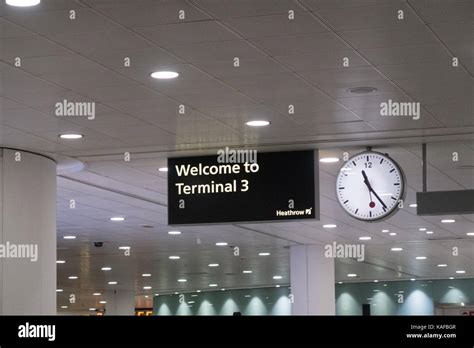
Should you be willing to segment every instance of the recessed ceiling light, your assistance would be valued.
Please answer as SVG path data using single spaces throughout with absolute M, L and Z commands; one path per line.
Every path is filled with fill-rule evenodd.
M 252 120 L 254 121 L 250 121 L 246 122 L 246 125 L 253 127 L 262 127 L 267 126 L 271 123 L 269 121 L 261 120 Z
M 176 281 L 181 282 L 187 282 L 187 279 L 179 279 Z
M 217 267 L 220 265 L 216 263 L 212 263 L 207 266 L 212 267 Z
M 222 287 L 221 291 L 225 291 L 227 289 L 223 288 Z
M 96 308 L 89 308 L 89 311 L 96 311 Z
M 108 284 L 111 285 L 116 285 L 119 283 L 116 281 L 109 281 Z
M 390 231 L 387 229 L 383 229 L 382 231 L 383 233 L 387 233 Z
M 372 281 L 375 283 L 376 283 L 380 282 L 377 280 Z
M 151 277 L 151 274 L 147 273 L 145 273 L 141 275 L 143 276 L 141 277 Z
M 320 162 L 325 163 L 334 163 L 339 161 L 339 158 L 335 157 L 325 157 L 320 159 Z
M 169 256 L 169 259 L 173 260 L 177 260 L 180 259 L 180 256 Z
M 424 228 L 419 228 L 419 231 L 425 231 L 428 229 Z
M 158 71 L 151 73 L 150 77 L 157 79 L 170 79 L 175 78 L 179 76 L 179 73 L 172 71 Z
M 143 289 L 146 290 L 151 290 L 152 288 L 152 286 L 143 286 Z
M 343 282 L 341 281 L 339 281 L 338 284 L 343 284 Z
M 358 238 L 360 239 L 358 240 L 371 240 L 371 237 L 367 236 L 363 236 Z
M 62 139 L 72 140 L 76 139 L 80 139 L 84 137 L 82 134 L 74 134 L 71 133 L 67 134 L 61 134 L 58 136 Z
M 209 287 L 216 287 L 219 285 L 217 284 L 209 284 Z
M 411 278 L 410 281 L 415 281 L 416 279 L 415 278 Z
M 168 167 L 162 167 L 158 169 L 158 171 L 163 172 L 168 172 Z
M 453 280 L 455 278 L 453 277 L 449 277 L 450 280 Z
M 62 307 L 61 305 L 61 309 L 66 309 L 69 307 L 65 305 L 63 305 Z
M 351 274 L 347 274 L 347 277 L 357 277 L 357 274 L 353 273 L 349 273 Z
M 159 294 L 157 293 L 155 293 L 154 296 L 159 296 Z
M 444 219 L 440 221 L 443 223 L 453 223 L 456 221 L 453 219 Z
M 117 248 L 120 250 L 126 250 L 130 249 L 130 246 L 121 246 Z
M 70 276 L 67 278 L 73 280 L 78 279 L 78 276 Z
M 97 292 L 93 293 L 93 296 L 99 296 L 102 294 L 100 292 Z
M 110 220 L 112 221 L 121 222 L 119 221 L 123 221 L 126 219 L 123 217 L 111 217 Z
M 417 208 L 417 204 L 410 204 L 409 207 L 415 208 L 416 206 Z
M 257 255 L 262 256 L 268 256 L 271 254 L 268 252 L 261 252 Z
M 398 234 L 395 232 L 390 232 L 389 235 L 391 236 L 395 236 Z
M 323 225 L 323 228 L 335 228 L 338 226 L 335 224 L 327 224 Z
M 459 274 L 464 274 L 467 272 L 464 270 L 457 270 L 456 273 Z
M 430 235 L 434 233 L 433 231 L 426 231 L 426 234 Z
M 69 235 L 67 236 L 63 236 L 63 239 L 76 239 L 76 236 Z
M 349 88 L 347 91 L 351 93 L 358 94 L 366 94 L 371 93 L 377 91 L 377 89 L 373 87 L 356 87 L 352 88 Z
M 404 250 L 400 247 L 395 247 L 391 248 L 391 251 L 400 251 Z
M 202 291 L 200 290 L 196 290 L 197 293 L 200 293 Z
M 105 304 L 108 303 L 104 300 L 98 302 L 101 304 Z
M 63 264 L 67 261 L 61 260 L 57 260 L 56 263 L 59 264 Z
M 243 270 L 242 274 L 243 273 L 246 274 L 250 274 L 254 272 L 251 270 Z
M 419 260 L 426 260 L 427 257 L 425 256 L 417 256 L 416 259 Z
M 277 280 L 282 279 L 282 276 L 278 275 L 274 275 L 276 276 L 273 276 L 273 279 Z
M 56 292 L 63 292 L 63 289 L 56 289 Z
M 470 232 L 466 233 L 466 235 L 470 236 L 474 236 L 474 232 Z
M 219 246 L 226 246 L 229 244 L 225 242 L 218 242 L 214 245 Z
M 438 264 L 437 267 L 447 267 L 447 264 Z
M 277 288 L 278 288 L 281 286 L 279 285 L 274 286 Z
M 171 235 L 179 235 L 182 233 L 179 231 L 169 231 L 168 234 Z
M 101 270 L 104 271 L 109 271 L 113 268 L 109 267 L 102 267 Z

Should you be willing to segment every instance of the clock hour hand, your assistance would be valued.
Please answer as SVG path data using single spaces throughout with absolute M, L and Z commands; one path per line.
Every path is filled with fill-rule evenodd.
M 372 192 L 382 205 L 386 210 L 387 206 L 385 204 L 378 195 L 373 189 L 370 184 L 368 180 L 367 176 L 364 170 L 362 170 L 362 174 L 364 178 L 364 182 L 367 186 L 369 190 L 369 192 Z

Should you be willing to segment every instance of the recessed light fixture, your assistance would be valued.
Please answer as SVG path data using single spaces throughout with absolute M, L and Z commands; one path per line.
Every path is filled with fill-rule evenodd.
M 327 224 L 323 225 L 323 228 L 335 228 L 338 226 L 335 224 Z
M 143 286 L 143 289 L 146 290 L 151 290 L 152 288 L 152 286 Z
M 404 249 L 400 247 L 393 247 L 392 249 L 391 247 L 391 251 L 401 251 Z
M 154 296 L 159 296 L 159 294 L 157 293 L 155 293 Z
M 410 204 L 409 207 L 416 208 L 417 206 L 417 204 Z
M 229 244 L 226 242 L 218 242 L 214 245 L 219 246 L 226 246 Z
M 443 223 L 454 223 L 455 221 L 455 219 L 444 219 L 440 221 Z
M 424 228 L 419 228 L 419 231 L 425 231 L 428 229 Z
M 370 87 L 352 87 L 354 88 L 349 88 L 347 91 L 354 94 L 365 94 L 372 93 L 378 90 L 376 89 L 378 88 Z
M 338 284 L 343 284 L 343 282 L 341 281 L 339 281 Z
M 438 264 L 437 267 L 447 267 L 447 264 Z
M 278 280 L 283 278 L 283 277 L 279 275 L 275 275 L 274 277 L 273 275 L 273 279 Z
M 108 303 L 104 300 L 98 302 L 101 304 L 105 304 Z
M 410 281 L 415 281 L 416 279 L 415 278 L 411 278 Z
M 180 256 L 169 256 L 169 259 L 173 260 L 177 260 L 180 259 Z
M 387 233 L 390 231 L 388 229 L 384 229 L 383 228 L 382 233 Z
M 339 158 L 335 157 L 324 157 L 320 159 L 320 162 L 325 163 L 334 163 L 339 161 Z
M 469 232 L 465 234 L 468 236 L 474 236 L 474 232 Z
M 63 236 L 63 239 L 76 239 L 76 236 L 68 235 L 67 236 Z
M 108 284 L 111 285 L 116 285 L 119 283 L 116 281 L 109 281 Z
M 63 289 L 56 289 L 56 292 L 63 292 Z
M 65 305 L 63 305 L 62 307 L 61 305 L 61 309 L 66 309 L 69 307 Z
M 179 279 L 176 281 L 183 283 L 183 282 L 187 282 L 187 279 Z
M 67 278 L 73 280 L 78 279 L 78 276 L 70 276 Z
M 261 120 L 254 120 L 246 122 L 246 125 L 253 127 L 262 127 L 267 126 L 271 123 L 269 121 Z
M 268 252 L 261 252 L 257 255 L 262 256 L 268 256 L 271 254 Z
M 221 288 L 221 291 L 225 291 L 226 289 L 225 288 Z
M 57 260 L 56 263 L 59 264 L 63 264 L 67 261 L 61 260 Z
M 102 294 L 100 292 L 97 292 L 93 293 L 93 296 L 99 296 Z
M 254 272 L 251 270 L 243 270 L 242 273 L 246 274 L 250 274 Z
M 353 273 L 349 273 L 351 274 L 347 274 L 347 277 L 357 277 L 357 274 Z
M 171 235 L 180 235 L 181 233 L 181 231 L 169 231 L 168 234 Z
M 372 281 L 375 283 L 376 283 L 380 282 L 377 280 Z
M 197 293 L 200 293 L 202 291 L 200 290 L 196 290 Z
M 158 169 L 158 171 L 163 172 L 168 172 L 168 167 L 162 167 Z
M 451 276 L 451 277 L 448 278 L 451 280 L 453 280 L 455 278 Z
M 58 136 L 62 139 L 71 140 L 80 139 L 84 137 L 82 134 L 77 134 L 69 133 L 67 134 L 61 134 Z
M 391 236 L 395 236 L 398 234 L 395 232 L 390 232 L 389 235 Z
M 130 249 L 130 246 L 121 246 L 117 248 L 120 250 L 126 250 Z
M 123 217 L 111 217 L 110 219 L 111 221 L 120 222 L 125 220 L 125 218 Z
M 151 277 L 151 274 L 147 273 L 145 273 L 141 275 L 143 276 L 141 277 Z
M 426 234 L 430 235 L 434 233 L 433 231 L 426 231 Z
M 104 271 L 109 271 L 113 268 L 109 267 L 102 267 L 101 270 Z
M 425 256 L 417 256 L 416 259 L 419 260 L 426 260 L 427 257 Z
M 456 273 L 459 274 L 464 274 L 467 272 L 464 270 L 457 270 Z
M 358 238 L 360 239 L 358 240 L 369 240 L 373 239 L 369 236 L 363 236 Z
M 212 263 L 207 266 L 211 267 L 217 267 L 220 265 L 217 263 Z
M 219 285 L 217 284 L 209 284 L 209 287 L 216 287 Z
M 151 73 L 150 77 L 157 79 L 171 79 L 175 78 L 179 76 L 179 73 L 172 71 L 158 71 Z
M 279 285 L 274 286 L 277 288 L 278 288 L 281 286 Z

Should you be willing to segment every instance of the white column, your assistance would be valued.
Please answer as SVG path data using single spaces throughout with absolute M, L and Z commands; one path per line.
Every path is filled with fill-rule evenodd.
M 324 245 L 295 245 L 290 247 L 290 265 L 291 293 L 293 294 L 292 315 L 335 315 L 335 278 L 334 259 L 324 257 Z
M 0 257 L 0 314 L 15 315 L 52 315 L 56 314 L 56 162 L 44 156 L 18 150 L 0 148 L 0 247 L 3 251 Z M 14 251 L 18 252 L 15 257 Z M 35 247 L 37 252 L 35 256 Z
M 135 296 L 133 291 L 123 290 L 110 290 L 106 292 L 106 315 L 135 315 Z

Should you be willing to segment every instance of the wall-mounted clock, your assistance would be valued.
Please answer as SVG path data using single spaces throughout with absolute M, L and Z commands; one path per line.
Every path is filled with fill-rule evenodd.
M 399 201 L 403 199 L 405 188 L 405 182 L 403 172 L 396 162 L 389 157 L 388 155 L 372 151 L 366 151 L 358 154 L 352 157 L 341 167 L 336 180 L 336 190 L 339 203 L 346 212 L 353 217 L 365 221 L 374 221 L 386 218 L 395 212 L 398 208 Z

